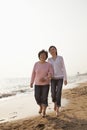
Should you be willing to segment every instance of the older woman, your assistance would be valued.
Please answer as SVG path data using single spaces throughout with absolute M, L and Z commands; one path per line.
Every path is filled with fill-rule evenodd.
M 39 61 L 37 61 L 34 65 L 31 77 L 30 86 L 31 88 L 33 85 L 34 83 L 35 85 L 34 84 L 35 88 L 35 98 L 38 105 L 40 106 L 39 113 L 42 113 L 42 116 L 45 117 L 46 115 L 46 109 L 48 105 L 48 98 L 49 88 L 50 80 L 53 75 L 53 69 L 51 64 L 46 61 L 46 60 L 48 57 L 48 52 L 44 50 L 41 50 L 38 54 Z

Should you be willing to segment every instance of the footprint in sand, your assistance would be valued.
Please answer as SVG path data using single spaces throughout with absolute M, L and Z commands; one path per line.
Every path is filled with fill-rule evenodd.
M 35 127 L 38 129 L 44 129 L 45 127 L 45 125 L 43 124 L 39 124 Z

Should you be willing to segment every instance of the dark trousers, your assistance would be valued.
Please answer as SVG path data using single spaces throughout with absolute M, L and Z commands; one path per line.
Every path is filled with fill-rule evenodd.
M 48 97 L 49 89 L 49 85 L 35 85 L 35 99 L 38 105 L 43 105 L 48 106 Z
M 59 108 L 61 105 L 61 99 L 62 89 L 63 83 L 63 79 L 52 79 L 51 82 L 51 92 L 52 100 L 55 104 L 56 102 L 56 104 Z

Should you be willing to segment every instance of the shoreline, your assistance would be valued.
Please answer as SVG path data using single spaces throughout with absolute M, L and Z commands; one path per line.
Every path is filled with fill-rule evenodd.
M 33 92 L 24 94 L 22 94 L 10 97 L 1 99 L 0 102 L 0 123 L 13 121 L 14 120 L 22 119 L 24 118 L 37 116 L 39 115 L 38 112 L 39 107 L 36 102 L 34 96 L 34 90 Z M 53 104 L 52 102 L 50 93 L 49 92 L 48 101 L 49 99 L 49 104 L 47 109 L 47 113 L 51 112 L 53 109 Z M 67 100 L 64 98 L 62 98 L 62 107 L 65 107 L 63 106 L 67 105 Z
M 83 83 L 79 83 L 77 87 L 70 89 L 63 90 L 62 97 L 65 98 L 70 101 L 66 106 L 62 108 L 58 117 L 55 116 L 55 112 L 53 111 L 49 112 L 46 118 L 43 118 L 40 116 L 35 115 L 34 117 L 29 117 L 22 119 L 9 122 L 1 123 L 0 124 L 0 129 L 3 130 L 3 129 L 10 130 L 16 129 L 17 130 L 48 130 L 79 130 L 87 130 L 87 82 Z

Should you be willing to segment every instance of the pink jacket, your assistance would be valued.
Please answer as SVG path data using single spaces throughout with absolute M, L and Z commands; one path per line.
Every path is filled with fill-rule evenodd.
M 35 85 L 46 85 L 50 83 L 50 81 L 48 77 L 49 75 L 53 76 L 53 68 L 51 64 L 47 62 L 43 63 L 42 63 L 38 61 L 39 62 L 36 62 L 33 68 L 32 74 L 31 77 L 30 83 L 33 83 L 31 84 L 35 83 Z M 45 79 L 43 83 L 41 80 L 43 77 Z

